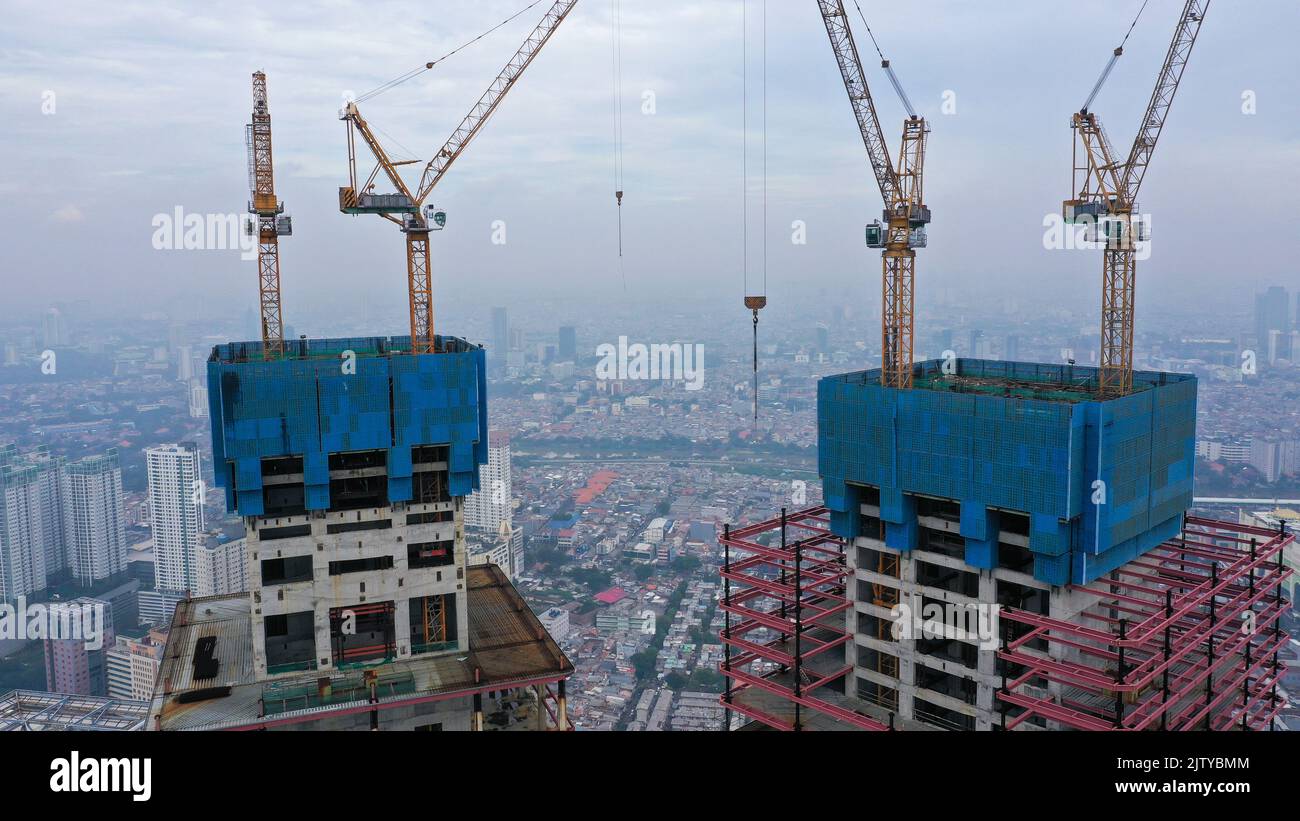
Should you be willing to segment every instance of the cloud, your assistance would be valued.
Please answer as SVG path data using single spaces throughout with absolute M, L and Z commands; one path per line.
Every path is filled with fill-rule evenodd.
M 80 222 L 85 218 L 80 210 L 76 205 L 68 204 L 57 209 L 52 213 L 51 218 L 58 222 L 67 223 L 73 223 Z

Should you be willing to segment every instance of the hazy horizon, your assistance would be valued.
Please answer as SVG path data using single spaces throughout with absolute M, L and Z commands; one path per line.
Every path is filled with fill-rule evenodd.
M 440 5 L 332 3 L 310 12 L 251 4 L 183 11 L 130 3 L 82 10 L 20 1 L 4 21 L 1 111 L 11 126 L 0 140 L 11 160 L 0 211 L 7 227 L 5 301 L 15 313 L 54 303 L 199 316 L 255 305 L 256 266 L 233 251 L 171 251 L 152 248 L 155 215 L 241 213 L 247 200 L 244 135 L 250 107 L 249 73 L 267 71 L 279 194 L 294 218 L 294 235 L 281 242 L 285 321 L 315 305 L 367 305 L 377 313 L 405 311 L 405 274 L 400 234 L 384 221 L 339 214 L 336 188 L 346 181 L 344 130 L 336 115 L 346 92 L 360 93 L 469 39 L 525 6 L 524 0 Z M 435 294 L 444 323 L 460 312 L 545 298 L 582 304 L 738 305 L 742 289 L 742 97 L 740 3 L 674 1 L 623 9 L 625 185 L 623 270 L 616 253 L 609 3 L 580 3 L 431 199 L 449 213 L 448 230 L 435 237 Z M 936 217 L 918 263 L 918 304 L 937 287 L 1016 296 L 1027 286 L 1096 311 L 1101 254 L 1044 251 L 1042 222 L 1069 193 L 1070 113 L 1079 106 L 1140 3 L 1109 0 L 1087 19 L 1035 2 L 997 10 L 956 2 L 863 6 L 918 111 L 932 122 L 925 192 Z M 1300 182 L 1300 122 L 1289 86 L 1298 61 L 1288 37 L 1300 21 L 1297 4 L 1268 0 L 1243 11 L 1213 3 L 1142 193 L 1141 209 L 1154 214 L 1152 257 L 1139 265 L 1139 316 L 1149 316 L 1170 300 L 1194 298 L 1240 302 L 1265 285 L 1300 286 L 1293 219 Z M 768 5 L 768 292 L 773 301 L 825 289 L 829 299 L 877 306 L 879 262 L 862 244 L 862 225 L 881 210 L 877 191 L 816 7 L 811 3 Z M 442 142 L 538 19 L 540 6 L 422 76 L 362 105 L 369 120 L 424 161 Z M 1156 0 L 1144 14 L 1096 105 L 1118 150 L 1127 150 L 1168 43 L 1179 3 Z M 761 3 L 750 2 L 749 282 L 761 280 Z M 903 113 L 859 23 L 855 32 L 892 151 Z M 795 219 L 807 223 L 807 245 L 789 242 Z M 507 244 L 490 242 L 495 220 L 507 225 Z M 1253 92 L 1257 114 L 1241 113 L 1246 91 Z M 654 93 L 655 114 L 641 113 L 645 92 Z M 940 109 L 949 90 L 957 113 Z

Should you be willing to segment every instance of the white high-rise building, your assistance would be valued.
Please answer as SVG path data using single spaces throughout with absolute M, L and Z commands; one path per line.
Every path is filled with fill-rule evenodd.
M 246 592 L 248 588 L 246 565 L 246 539 L 238 539 L 221 543 L 211 540 L 203 545 L 198 552 L 198 584 L 193 590 L 193 595 L 197 597 L 213 595 L 221 595 Z
M 193 352 L 191 346 L 187 345 L 178 346 L 176 355 L 177 359 L 177 381 L 186 382 L 190 382 L 194 379 Z
M 27 596 L 46 589 L 46 563 L 39 468 L 31 464 L 3 462 L 10 451 L 0 449 L 0 601 L 14 602 L 20 596 Z
M 45 348 L 53 348 L 69 345 L 69 337 L 66 319 L 58 308 L 52 307 L 47 310 L 42 319 L 43 340 Z
M 127 548 L 124 529 L 124 513 L 120 464 L 116 450 L 111 450 L 102 456 L 90 457 L 67 465 L 63 473 L 64 490 L 63 495 L 68 564 L 75 579 L 89 583 L 107 578 L 125 571 Z
M 204 491 L 199 450 L 192 442 L 157 446 L 146 449 L 146 463 L 148 475 L 150 514 L 154 545 L 155 585 L 159 590 L 190 591 L 197 592 L 200 588 L 200 552 L 202 548 L 202 533 L 205 528 L 203 505 Z
M 465 527 L 497 534 L 503 523 L 510 524 L 512 519 L 511 450 L 509 434 L 503 431 L 490 431 L 489 436 L 489 457 L 487 465 L 481 469 L 480 489 L 465 498 Z
M 200 380 L 192 380 L 189 384 L 189 414 L 191 418 L 207 418 L 209 414 L 208 399 L 208 390 L 205 383 Z
M 53 576 L 67 569 L 68 555 L 68 535 L 66 530 L 64 473 L 66 468 L 65 460 L 61 457 L 52 457 L 43 445 L 25 457 L 28 463 L 34 466 L 37 473 L 36 480 L 41 522 L 45 572 L 47 576 Z

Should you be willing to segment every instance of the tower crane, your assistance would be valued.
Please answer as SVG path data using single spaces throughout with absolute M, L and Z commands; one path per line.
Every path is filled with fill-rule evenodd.
M 291 218 L 284 213 L 283 203 L 277 200 L 274 187 L 271 121 L 268 106 L 266 76 L 260 71 L 252 74 L 252 89 L 253 107 L 250 123 L 246 126 L 246 144 L 248 155 L 250 198 L 247 211 L 255 218 L 246 223 L 249 235 L 255 232 L 258 242 L 259 298 L 263 357 L 268 360 L 281 357 L 284 353 L 278 244 L 278 237 L 292 234 Z
M 1207 10 L 1210 0 L 1186 0 L 1140 127 L 1126 158 L 1118 161 L 1100 121 L 1090 107 L 1124 48 L 1117 48 L 1081 110 L 1073 115 L 1071 125 L 1075 133 L 1074 150 L 1073 197 L 1063 202 L 1063 218 L 1068 223 L 1087 223 L 1091 240 L 1104 242 L 1101 345 L 1099 392 L 1102 396 L 1122 397 L 1132 391 L 1136 254 L 1136 243 L 1149 239 L 1147 227 L 1141 218 L 1136 199 Z
M 447 140 L 426 164 L 417 187 L 408 187 L 397 168 L 417 162 L 413 160 L 393 160 L 380 143 L 355 103 L 349 102 L 339 116 L 348 125 L 349 185 L 339 189 L 340 210 L 347 214 L 376 214 L 398 225 L 406 239 L 411 345 L 414 354 L 437 352 L 428 234 L 445 226 L 446 213 L 424 203 L 429 195 L 495 111 L 497 107 L 576 4 L 578 0 L 556 0 L 521 46 Z M 377 162 L 368 176 L 359 182 L 356 161 L 356 138 L 358 134 Z M 394 193 L 374 193 L 375 182 L 381 171 L 395 189 Z
M 896 168 L 891 160 L 849 22 L 843 0 L 817 0 L 885 206 L 882 219 L 866 225 L 866 245 L 882 249 L 882 386 L 904 389 L 912 388 L 915 250 L 926 246 L 926 226 L 932 217 L 929 208 L 923 204 L 923 168 L 929 125 L 914 112 L 887 59 L 881 63 L 907 111 Z
M 892 163 L 850 25 L 843 0 L 818 0 L 821 13 L 884 203 L 883 221 L 874 221 L 866 226 L 867 247 L 882 248 L 882 357 L 881 384 L 888 388 L 911 389 L 913 352 L 915 249 L 926 246 L 926 226 L 932 217 L 929 208 L 923 204 L 923 169 L 929 125 L 914 111 L 890 65 L 880 53 L 883 68 L 908 113 L 904 123 L 897 168 Z M 872 603 L 888 610 L 899 603 L 898 587 L 875 582 Z M 876 572 L 883 577 L 899 578 L 901 569 L 898 556 L 883 550 L 878 554 Z M 876 671 L 886 678 L 898 678 L 899 671 L 897 658 L 881 652 L 876 659 Z M 876 683 L 876 702 L 890 711 L 898 709 L 897 690 Z M 877 638 L 886 639 L 890 628 L 884 620 L 878 620 Z

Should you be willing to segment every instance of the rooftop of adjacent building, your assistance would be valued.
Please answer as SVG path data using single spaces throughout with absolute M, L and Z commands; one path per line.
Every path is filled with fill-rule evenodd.
M 123 699 L 19 690 L 0 695 L 0 731 L 41 731 L 100 730 L 127 731 L 143 729 L 149 712 L 149 702 Z
M 330 713 L 369 710 L 547 683 L 568 678 L 575 669 L 500 569 L 491 564 L 472 566 L 465 571 L 470 644 L 467 652 L 400 660 L 359 669 L 257 681 L 254 670 L 250 596 L 244 594 L 208 597 L 181 602 L 176 609 L 151 708 L 151 728 L 165 730 L 249 729 L 311 721 Z M 198 640 L 214 636 L 218 675 L 213 679 L 195 682 L 193 659 Z M 370 704 L 366 672 L 375 673 L 378 699 Z
M 969 394 L 976 394 L 1054 402 L 1076 403 L 1098 401 L 1099 369 L 1087 366 L 1013 362 L 973 359 L 942 359 L 915 363 L 913 371 L 914 389 Z M 1133 393 L 1138 393 L 1156 386 L 1195 379 L 1192 375 L 1151 371 L 1135 371 L 1133 375 Z M 852 384 L 879 384 L 881 371 L 874 369 L 825 377 Z

